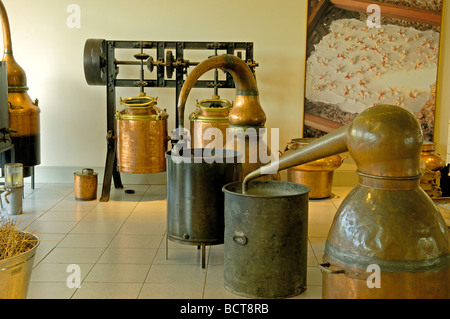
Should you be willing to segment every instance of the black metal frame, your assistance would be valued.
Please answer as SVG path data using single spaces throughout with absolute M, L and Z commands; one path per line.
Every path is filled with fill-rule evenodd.
M 116 87 L 140 87 L 175 88 L 176 93 L 175 102 L 175 114 L 177 114 L 177 104 L 181 89 L 184 83 L 184 76 L 187 72 L 187 68 L 196 64 L 183 59 L 185 50 L 198 50 L 211 51 L 210 56 L 217 55 L 218 51 L 226 51 L 223 53 L 237 55 L 234 53 L 245 51 L 245 60 L 249 66 L 254 71 L 256 64 L 253 59 L 253 43 L 249 42 L 188 42 L 166 41 L 112 41 L 106 40 L 106 48 L 105 57 L 107 100 L 107 155 L 103 183 L 102 193 L 100 201 L 108 201 L 111 187 L 111 181 L 113 178 L 115 188 L 123 188 L 120 174 L 117 170 L 116 147 L 115 139 Z M 155 63 L 157 75 L 156 79 L 117 79 L 117 66 L 122 64 L 137 65 L 137 62 L 117 61 L 115 55 L 115 49 L 157 49 L 157 61 L 164 61 L 166 56 L 167 50 L 175 50 L 175 55 L 174 59 L 178 62 L 173 64 L 173 69 L 175 76 L 175 80 L 167 79 L 166 76 L 167 67 L 161 63 Z M 232 76 L 227 73 L 226 80 L 219 81 L 216 76 L 215 81 L 201 80 L 197 81 L 194 87 L 199 88 L 234 88 L 234 82 Z M 178 117 L 176 117 L 176 127 L 178 127 Z M 141 67 L 143 63 L 139 63 Z

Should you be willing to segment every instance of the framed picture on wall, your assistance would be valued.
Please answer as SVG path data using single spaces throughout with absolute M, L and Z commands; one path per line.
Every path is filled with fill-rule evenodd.
M 436 108 L 436 90 L 438 78 L 440 44 L 441 16 L 444 0 L 425 0 L 421 1 L 401 0 L 381 0 L 377 1 L 361 0 L 308 0 L 308 16 L 304 119 L 304 137 L 309 138 L 319 137 L 349 123 L 362 111 L 375 105 L 389 104 L 403 107 L 415 115 L 422 127 L 425 141 L 433 141 Z

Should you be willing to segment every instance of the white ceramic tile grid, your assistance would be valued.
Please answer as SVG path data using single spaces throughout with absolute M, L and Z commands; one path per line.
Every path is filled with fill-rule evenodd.
M 109 202 L 89 201 L 78 201 L 74 199 L 73 184 L 38 184 L 33 191 L 26 184 L 23 215 L 13 216 L 40 236 L 41 242 L 37 252 L 28 295 L 29 299 L 66 299 L 70 298 L 97 299 L 137 299 L 188 299 L 192 298 L 221 299 L 241 299 L 242 297 L 231 293 L 224 288 L 223 272 L 224 268 L 224 245 L 206 246 L 206 267 L 201 269 L 201 251 L 195 246 L 170 241 L 166 242 L 166 185 L 127 185 L 125 189 L 135 189 L 135 194 L 125 194 L 124 189 L 111 189 Z M 307 291 L 294 298 L 321 298 L 322 278 L 318 266 L 322 259 L 328 230 L 338 206 L 350 189 L 344 188 L 335 188 L 331 199 L 310 200 L 309 205 L 307 277 Z M 73 264 L 80 265 L 81 288 L 69 288 L 66 281 L 72 273 L 67 271 L 67 267 Z M 101 194 L 101 184 L 97 195 Z

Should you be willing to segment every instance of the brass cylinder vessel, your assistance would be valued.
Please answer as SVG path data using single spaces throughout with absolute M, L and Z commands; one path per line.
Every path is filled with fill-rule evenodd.
M 75 199 L 83 201 L 95 200 L 97 197 L 98 175 L 93 169 L 88 168 L 84 168 L 81 172 L 74 172 L 74 183 Z
M 441 299 L 450 298 L 450 236 L 443 217 L 429 196 L 419 187 L 421 174 L 420 165 L 420 157 L 423 141 L 422 129 L 414 115 L 399 106 L 379 105 L 367 109 L 356 117 L 353 122 L 281 158 L 278 163 L 269 164 L 284 169 L 336 154 L 348 151 L 355 161 L 360 182 L 347 196 L 338 209 L 330 229 L 325 247 L 324 262 L 321 266 L 323 277 L 323 298 L 428 298 Z M 243 187 L 250 180 L 260 175 L 263 167 L 244 177 Z M 369 282 L 374 279 L 380 278 L 380 286 L 374 286 Z M 372 273 L 373 266 L 378 267 L 378 273 Z
M 189 117 L 190 121 L 191 143 L 193 149 L 198 148 L 206 148 L 211 143 L 222 148 L 226 145 L 226 130 L 229 126 L 228 116 L 231 109 L 232 105 L 229 101 L 222 99 L 218 96 L 213 96 L 212 98 L 203 100 L 197 103 L 197 108 Z M 215 140 L 216 136 L 209 136 L 215 133 L 207 130 L 214 128 L 219 130 L 222 136 L 221 140 Z
M 259 131 L 265 126 L 266 116 L 260 104 L 257 83 L 254 75 L 251 70 L 243 60 L 233 55 L 225 54 L 226 55 L 215 56 L 203 61 L 194 68 L 187 78 L 181 90 L 178 102 L 178 114 L 180 129 L 184 129 L 184 112 L 187 99 L 191 89 L 199 78 L 205 73 L 214 69 L 220 69 L 231 74 L 235 83 L 236 91 L 235 100 L 228 116 L 229 124 L 227 138 L 227 142 L 225 148 L 237 151 L 242 154 L 242 172 L 244 176 L 259 167 L 266 163 L 261 162 L 260 152 L 253 154 L 254 150 L 262 147 L 266 148 L 266 155 L 271 156 L 270 148 L 264 143 Z M 279 174 L 269 174 L 262 179 L 279 179 Z
M 424 141 L 421 154 L 421 163 L 422 177 L 420 183 L 421 188 L 432 198 L 437 198 L 442 196 L 442 192 L 440 188 L 440 182 L 441 174 L 440 170 L 445 166 L 445 162 L 440 155 L 435 152 L 435 143 L 430 141 Z
M 167 151 L 168 134 L 167 131 L 167 122 L 168 114 L 164 111 L 156 107 L 157 99 L 142 94 L 138 97 L 130 97 L 120 101 L 125 109 L 116 113 L 117 147 L 117 168 L 119 172 L 137 174 L 146 174 L 162 172 L 166 171 L 165 155 Z
M 342 165 L 343 159 L 340 155 L 336 154 L 336 155 L 331 156 L 297 166 L 287 169 L 287 177 L 288 181 L 308 186 L 310 188 L 309 199 L 318 199 L 327 198 L 332 195 L 332 190 L 334 171 Z M 306 145 L 315 140 L 312 138 L 297 138 L 290 141 L 287 146 L 284 154 L 292 150 L 298 149 Z
M 0 13 L 3 31 L 4 49 L 3 61 L 7 62 L 8 96 L 9 107 L 10 129 L 13 131 L 11 135 L 12 141 L 15 146 L 15 161 L 24 165 L 24 176 L 30 176 L 31 172 L 30 167 L 40 164 L 40 112 L 37 99 L 33 102 L 28 94 L 27 80 L 25 72 L 15 60 L 13 54 L 10 28 L 6 10 L 1 0 L 0 3 Z

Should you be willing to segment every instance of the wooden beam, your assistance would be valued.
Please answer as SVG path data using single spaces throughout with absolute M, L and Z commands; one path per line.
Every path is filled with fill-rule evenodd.
M 367 12 L 367 7 L 371 4 L 377 4 L 381 9 L 381 15 L 385 17 L 394 18 L 409 21 L 428 24 L 437 26 L 441 25 L 442 16 L 440 12 L 435 12 L 428 10 L 412 8 L 405 6 L 387 3 L 383 3 L 379 1 L 369 0 L 330 0 L 332 4 L 339 8 L 351 11 L 362 12 Z
M 310 34 L 315 28 L 320 19 L 330 3 L 330 0 L 323 0 L 318 3 L 318 4 L 312 11 L 309 16 L 308 21 L 307 29 L 308 37 Z
M 329 133 L 343 126 L 342 124 L 337 123 L 330 120 L 325 119 L 309 114 L 304 113 L 304 124 L 313 128 L 316 129 L 320 130 L 324 132 Z

